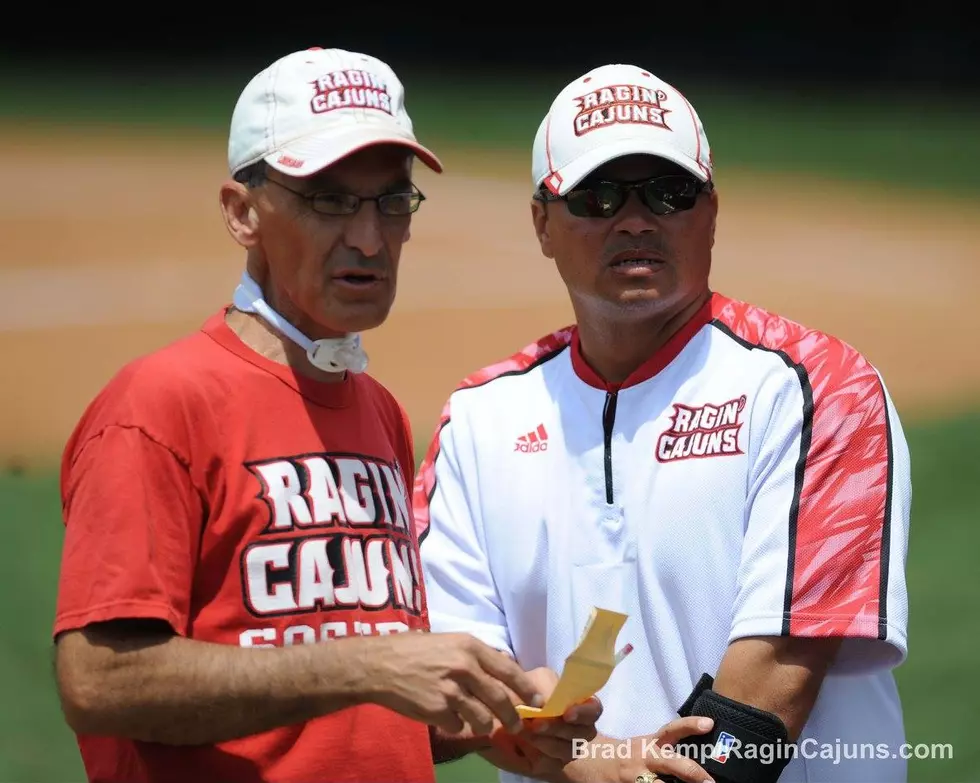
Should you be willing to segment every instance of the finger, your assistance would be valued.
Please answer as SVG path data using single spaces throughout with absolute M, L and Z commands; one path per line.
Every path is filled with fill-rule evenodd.
M 475 735 L 489 735 L 494 727 L 494 717 L 490 710 L 482 703 L 479 697 L 460 686 L 452 696 L 447 700 L 450 707 L 464 724 L 467 724 Z
M 600 700 L 596 697 L 593 697 L 582 703 L 571 706 L 563 715 L 564 720 L 569 723 L 587 725 L 596 723 L 601 716 L 603 707 Z
M 692 759 L 669 751 L 643 760 L 650 771 L 663 775 L 670 775 L 677 779 L 686 783 L 703 783 L 714 779 L 699 765 Z
M 549 693 L 553 692 L 559 680 L 559 675 L 553 670 L 547 667 L 539 667 L 528 671 L 528 674 L 542 693 Z
M 493 731 L 495 724 L 493 714 L 476 698 L 466 698 L 458 705 L 458 715 L 465 726 L 469 726 L 474 736 L 487 736 Z
M 511 704 L 516 706 L 521 704 L 523 700 L 507 686 L 498 680 L 494 682 L 502 688 Z
M 519 697 L 520 703 L 534 707 L 539 707 L 543 705 L 545 700 L 532 677 L 526 672 L 511 658 L 485 645 L 480 645 L 478 652 L 478 659 L 484 670 L 512 691 Z
M 502 725 L 511 733 L 517 733 L 521 731 L 523 724 L 507 691 L 502 685 L 484 672 L 474 672 L 466 679 L 466 686 L 473 698 L 484 705 L 489 714 L 497 717 Z
M 455 735 L 459 734 L 465 729 L 465 725 L 463 721 L 457 713 L 450 710 L 444 710 L 424 720 L 425 722 L 430 723 L 440 729 L 448 735 Z
M 533 747 L 549 758 L 559 761 L 563 765 L 569 763 L 573 757 L 573 748 L 570 742 L 550 736 L 542 735 L 527 735 L 523 737 L 525 742 Z
M 498 682 L 506 693 L 512 704 L 516 705 L 520 705 L 523 700 L 513 691 L 503 683 Z
M 710 731 L 714 724 L 710 718 L 700 717 L 688 717 L 675 719 L 664 726 L 653 735 L 658 745 L 663 746 L 673 745 L 679 740 L 687 736 L 704 734 Z
M 560 719 L 531 719 L 525 722 L 528 733 L 533 735 L 550 737 L 570 742 L 576 739 L 584 739 L 591 741 L 597 734 L 595 724 L 578 724 L 570 723 Z
M 550 780 L 561 773 L 566 763 L 548 756 L 544 754 L 530 743 L 526 734 L 505 734 L 501 728 L 493 734 L 492 741 L 492 750 L 487 758 L 497 764 L 494 758 L 498 752 L 503 755 L 503 760 L 512 766 L 517 758 L 516 766 L 523 768 L 526 776 L 537 779 Z

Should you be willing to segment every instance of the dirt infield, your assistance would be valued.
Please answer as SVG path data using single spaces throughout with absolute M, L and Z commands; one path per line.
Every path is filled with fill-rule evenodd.
M 9 182 L 1 194 L 0 341 L 6 383 L 0 384 L 0 460 L 28 464 L 55 459 L 84 405 L 123 363 L 190 330 L 229 299 L 241 269 L 242 256 L 220 223 L 216 193 L 225 172 L 223 139 L 134 137 L 120 132 L 87 136 L 22 129 L 1 134 L 0 157 Z M 863 350 L 882 371 L 902 414 L 939 416 L 980 400 L 980 363 L 977 359 L 974 296 L 980 285 L 980 233 L 974 204 L 903 201 L 883 190 L 724 171 L 719 176 L 721 205 L 713 287 L 835 334 Z M 403 260 L 398 301 L 388 324 L 366 338 L 373 373 L 402 399 L 413 421 L 418 441 L 428 441 L 444 398 L 462 376 L 570 320 L 563 287 L 550 262 L 540 256 L 530 227 L 525 160 L 447 151 L 445 176 L 421 171 L 417 182 L 430 199 L 418 213 Z

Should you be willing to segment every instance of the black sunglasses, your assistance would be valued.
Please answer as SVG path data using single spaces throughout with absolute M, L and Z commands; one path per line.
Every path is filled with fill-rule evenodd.
M 541 189 L 538 193 L 543 201 L 564 201 L 570 214 L 586 218 L 611 218 L 622 209 L 632 191 L 636 190 L 642 203 L 656 215 L 661 216 L 692 209 L 695 205 L 699 194 L 713 190 L 713 182 L 703 182 L 692 175 L 674 174 L 654 177 L 644 181 L 631 183 L 608 181 L 597 181 L 574 189 L 563 196 L 556 196 L 546 189 Z
M 426 197 L 413 184 L 408 192 L 389 193 L 373 197 L 365 197 L 350 193 L 332 192 L 303 193 L 293 189 L 278 181 L 270 178 L 269 181 L 307 201 L 316 213 L 333 216 L 343 216 L 355 214 L 360 208 L 363 202 L 372 201 L 376 202 L 380 213 L 389 216 L 405 216 L 416 212 Z

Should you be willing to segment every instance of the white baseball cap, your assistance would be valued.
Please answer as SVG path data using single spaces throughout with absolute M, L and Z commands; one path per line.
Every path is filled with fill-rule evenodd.
M 418 142 L 413 131 L 413 124 L 406 110 L 404 87 L 391 68 L 375 57 L 339 49 L 314 48 L 285 55 L 253 77 L 241 93 L 232 115 L 228 149 L 228 163 L 231 174 L 262 160 L 278 171 L 296 177 L 308 176 L 363 148 L 380 143 L 400 144 L 412 150 L 433 171 L 442 172 L 442 164 L 432 152 Z
M 540 125 L 534 141 L 532 157 L 532 175 L 536 189 L 543 184 L 555 195 L 564 195 L 595 169 L 616 158 L 632 154 L 649 154 L 670 160 L 706 182 L 712 178 L 711 152 L 702 123 L 693 107 L 679 91 L 645 69 L 628 64 L 612 64 L 596 68 L 575 79 L 558 94 Z

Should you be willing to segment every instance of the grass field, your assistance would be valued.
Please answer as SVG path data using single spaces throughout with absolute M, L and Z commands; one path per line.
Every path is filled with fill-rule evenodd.
M 911 103 L 906 95 L 827 93 L 768 93 L 678 82 L 678 86 L 697 107 L 712 144 L 715 163 L 723 176 L 738 168 L 878 181 L 927 195 L 930 191 L 980 196 L 980 104 L 929 94 L 918 95 Z M 49 83 L 37 67 L 25 72 L 10 64 L 0 70 L 0 119 L 63 121 L 68 115 L 77 131 L 89 126 L 97 132 L 105 124 L 125 124 L 135 129 L 175 132 L 225 132 L 235 100 L 243 85 L 240 75 L 154 78 L 123 74 L 98 74 L 84 87 L 67 91 L 52 102 L 46 89 L 37 87 Z M 419 137 L 442 150 L 519 150 L 524 160 L 550 99 L 574 74 L 543 75 L 500 84 L 448 82 L 446 75 L 402 75 L 409 109 Z M 928 116 L 928 133 L 924 132 L 923 118 Z
M 980 544 L 975 495 L 978 478 L 976 444 L 980 442 L 980 412 L 954 421 L 908 426 L 913 468 L 913 526 L 909 559 L 910 621 L 910 659 L 897 673 L 905 705 L 908 740 L 912 743 L 952 743 L 954 758 L 945 760 L 920 759 L 909 762 L 914 783 L 964 783 L 978 779 L 980 748 L 972 732 L 976 709 L 975 662 L 980 633 L 980 598 L 975 587 L 975 559 Z M 0 475 L 0 525 L 6 533 L 6 545 L 0 552 L 0 568 L 6 575 L 2 614 L 6 631 L 0 637 L 0 693 L 5 694 L 5 707 L 0 713 L 0 781 L 14 783 L 83 781 L 73 738 L 62 722 L 52 682 L 48 633 L 53 612 L 61 528 L 56 476 L 48 473 L 22 476 Z M 474 783 L 496 780 L 492 770 L 476 758 L 439 767 L 439 783 Z

